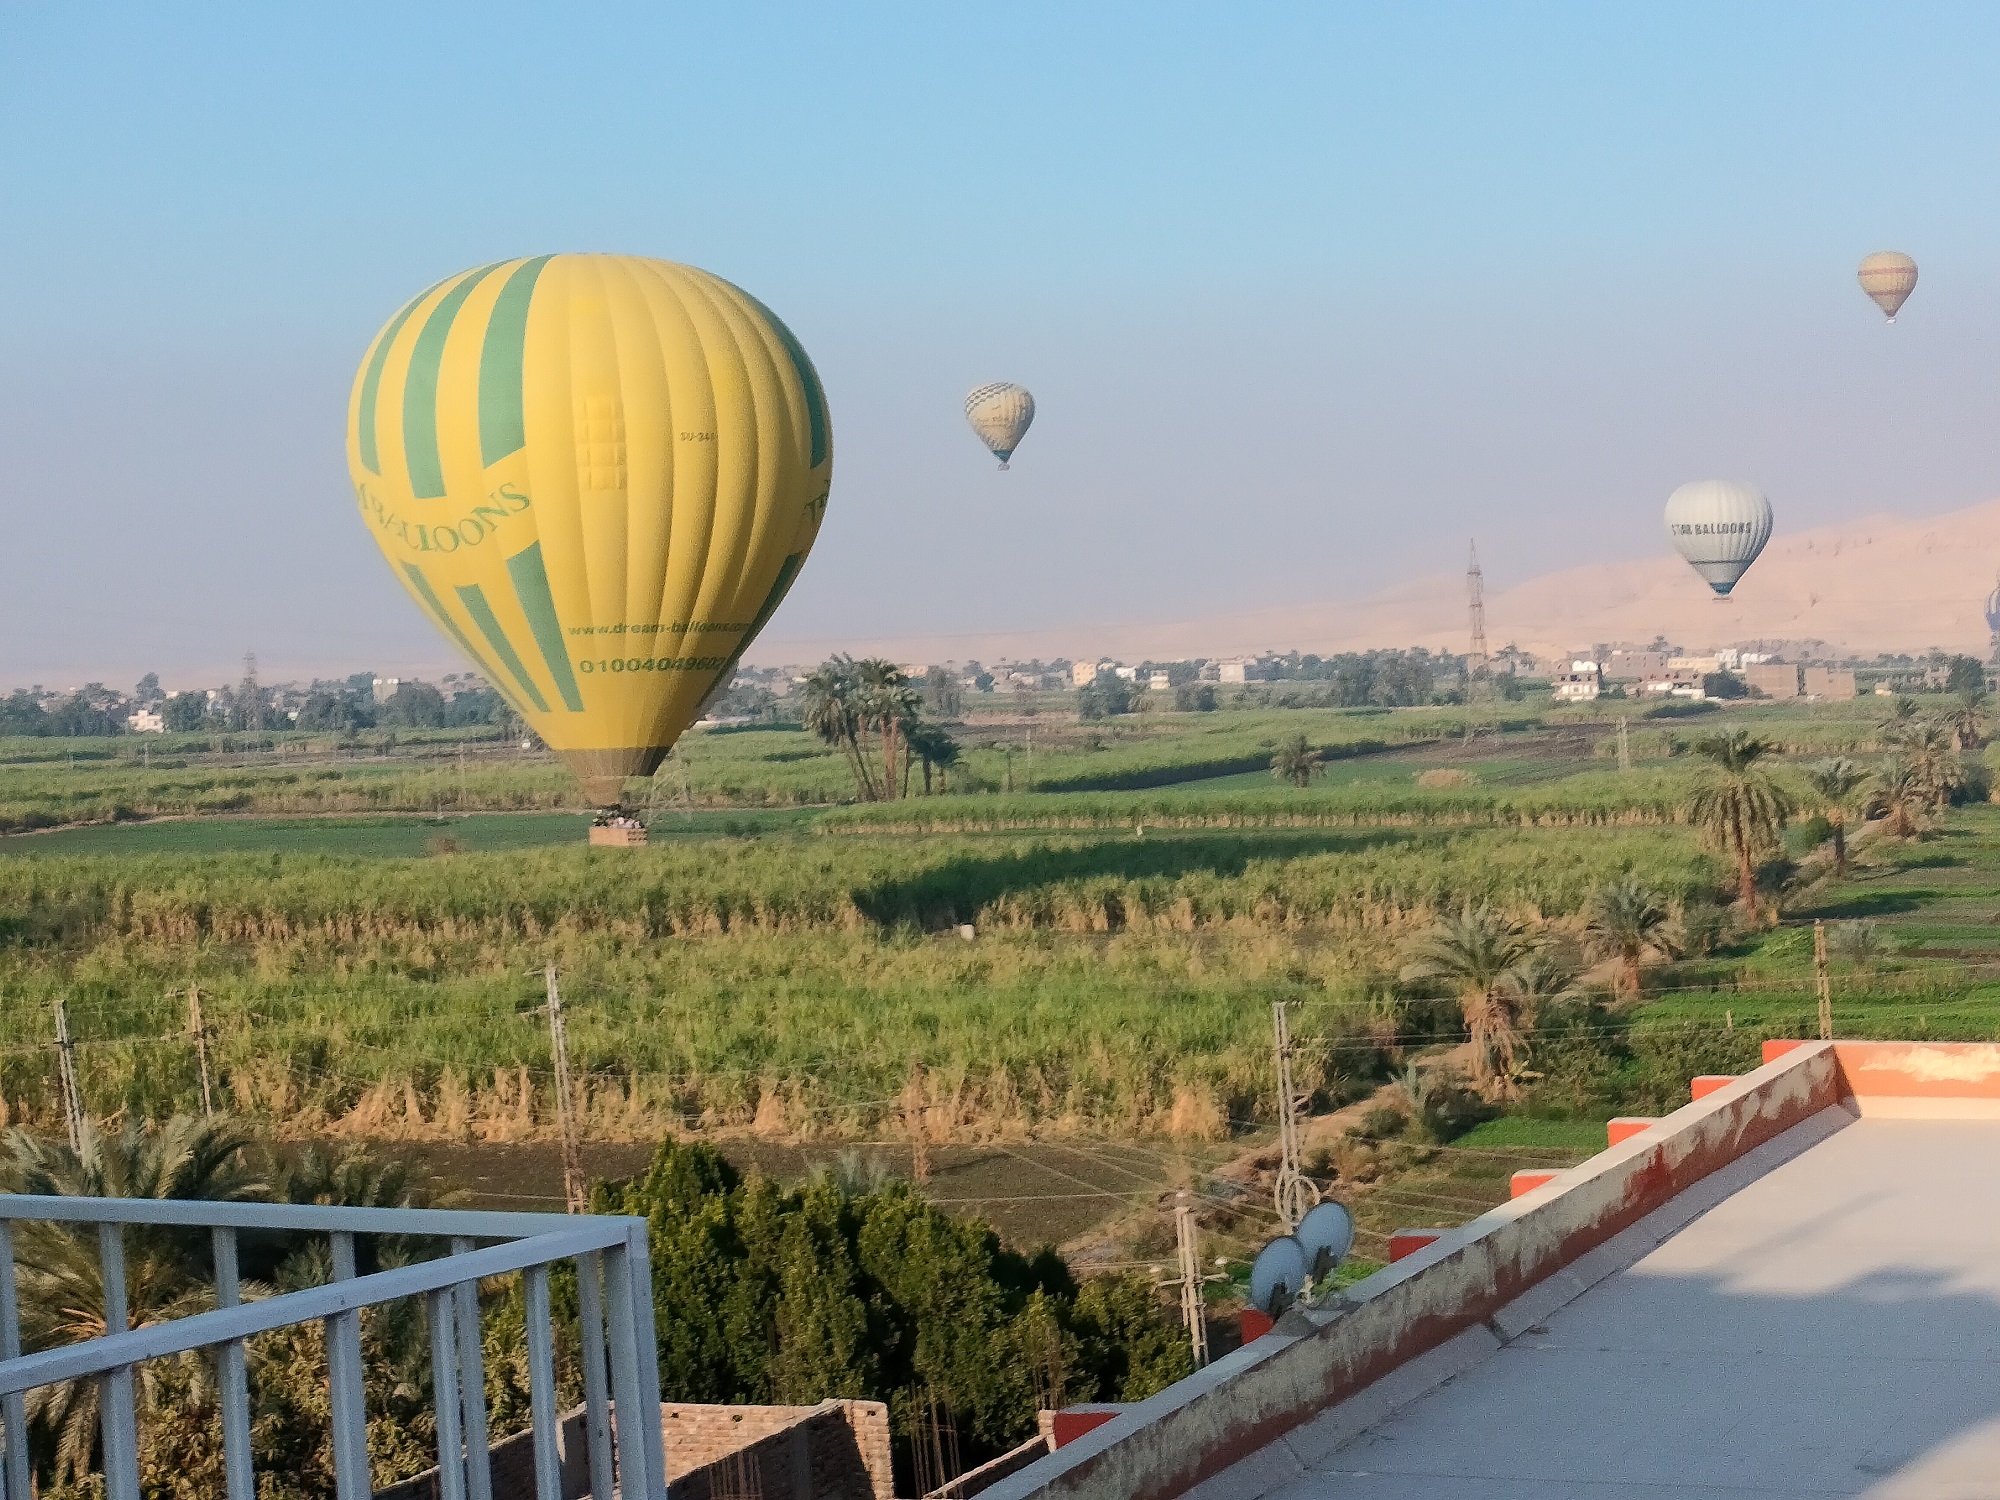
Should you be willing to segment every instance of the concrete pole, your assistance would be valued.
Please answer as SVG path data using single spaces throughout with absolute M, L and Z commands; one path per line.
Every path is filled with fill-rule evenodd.
M 1319 1200 L 1320 1192 L 1303 1173 L 1298 1113 L 1304 1099 L 1295 1092 L 1292 1074 L 1292 1048 L 1284 1000 L 1274 1002 L 1274 1058 L 1278 1097 L 1279 1140 L 1281 1160 L 1274 1186 L 1275 1209 L 1288 1234 Z
M 566 1025 L 555 966 L 545 968 L 547 1007 L 550 1023 L 558 1119 L 562 1144 L 562 1157 L 566 1207 L 570 1214 L 585 1212 L 586 1196 L 580 1151 L 580 1141 L 567 1050 Z
M 1832 1041 L 1833 1029 L 1825 927 L 1823 920 L 1816 919 L 1814 925 L 1814 964 L 1818 995 L 1820 1034 L 1822 1040 Z
M 59 1079 L 69 1140 L 73 1150 L 81 1152 L 83 1141 L 84 1112 L 74 1055 L 74 1042 L 68 1026 L 65 1001 L 58 997 L 55 1003 L 56 1040 L 59 1053 Z
M 1205 1367 L 1209 1358 L 1203 1290 L 1204 1280 L 1199 1262 L 1198 1231 L 1187 1191 L 1183 1189 L 1176 1194 L 1176 1232 L 1183 1319 L 1188 1332 L 1194 1363 L 1197 1369 Z
M 190 1027 L 196 1043 L 199 1065 L 204 1117 L 213 1117 L 211 1074 L 207 1035 L 198 986 L 190 984 L 189 989 Z

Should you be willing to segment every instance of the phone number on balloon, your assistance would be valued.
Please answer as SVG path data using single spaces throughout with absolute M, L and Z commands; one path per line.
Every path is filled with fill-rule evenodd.
M 597 659 L 580 659 L 576 664 L 581 673 L 608 673 L 666 671 L 717 671 L 727 664 L 728 658 L 721 656 L 696 657 L 640 657 Z

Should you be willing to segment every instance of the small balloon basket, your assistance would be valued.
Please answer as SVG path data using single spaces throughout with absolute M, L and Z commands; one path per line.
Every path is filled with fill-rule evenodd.
M 637 820 L 621 813 L 600 814 L 594 821 L 589 831 L 589 844 L 594 847 L 644 847 L 648 842 L 648 831 L 645 825 Z

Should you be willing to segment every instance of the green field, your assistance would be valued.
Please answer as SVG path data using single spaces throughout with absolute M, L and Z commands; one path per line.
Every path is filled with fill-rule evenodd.
M 186 991 L 199 987 L 223 1101 L 287 1134 L 338 1132 L 466 1142 L 546 1139 L 552 1127 L 541 970 L 561 971 L 593 1134 L 639 1141 L 681 1127 L 831 1144 L 924 1129 L 957 1141 L 1100 1136 L 1210 1141 L 1268 1116 L 1270 1000 L 1301 1000 L 1302 1075 L 1322 1106 L 1356 1096 L 1455 1034 L 1456 1012 L 1396 983 L 1408 937 L 1463 902 L 1483 900 L 1569 935 L 1593 890 L 1633 870 L 1677 907 L 1725 898 L 1721 873 L 1681 818 L 1701 765 L 1662 740 L 1623 774 L 1602 757 L 1609 719 L 1566 711 L 1510 725 L 1440 710 L 1156 715 L 1152 724 L 1038 726 L 1038 766 L 1143 780 L 1166 758 L 1199 770 L 1294 725 L 1349 749 L 1306 791 L 1253 771 L 1132 789 L 944 796 L 845 808 L 711 806 L 702 775 L 800 765 L 812 742 L 784 729 L 704 734 L 689 747 L 687 795 L 655 805 L 650 849 L 589 850 L 554 765 L 504 760 L 518 750 L 433 740 L 310 764 L 310 746 L 177 747 L 185 765 L 132 765 L 124 744 L 57 764 L 45 751 L 0 765 L 0 796 L 46 808 L 87 800 L 96 777 L 127 777 L 163 802 L 205 779 L 218 796 L 314 802 L 313 811 L 112 822 L 0 839 L 0 1010 L 15 1041 L 0 1056 L 0 1095 L 11 1120 L 56 1119 L 49 1045 L 56 999 L 67 1002 L 88 1100 L 96 1110 L 189 1108 L 201 1097 Z M 1932 838 L 1867 843 L 1851 880 L 1790 893 L 1784 925 L 1651 970 L 1648 1001 L 1552 1012 L 1531 1028 L 1531 1076 L 1517 1116 L 1562 1124 L 1653 1104 L 1812 1017 L 1809 919 L 1880 919 L 1885 951 L 1837 972 L 1836 1016 L 1854 1031 L 1994 1035 L 2000 1013 L 2000 808 L 1956 810 Z M 1748 721 L 1797 742 L 1877 734 L 1866 703 L 1661 722 L 1663 736 Z M 414 789 L 464 786 L 559 805 L 519 812 L 424 810 Z M 404 798 L 412 814 L 325 806 Z M 1494 1149 L 1528 1149 L 1540 1139 L 1495 1136 Z

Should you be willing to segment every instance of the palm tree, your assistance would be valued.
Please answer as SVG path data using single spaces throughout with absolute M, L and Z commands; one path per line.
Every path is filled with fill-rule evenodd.
M 1572 944 L 1561 940 L 1544 940 L 1516 969 L 1508 981 L 1522 1026 L 1530 1030 L 1535 1028 L 1544 1009 L 1548 1006 L 1581 998 L 1579 962 Z
M 1985 692 L 1981 689 L 1959 693 L 1954 706 L 1943 711 L 1941 719 L 1953 736 L 1954 748 L 1961 752 L 1979 749 L 1987 742 L 1989 723 Z
M 1717 771 L 1713 778 L 1695 791 L 1689 806 L 1690 818 L 1709 845 L 1737 861 L 1738 897 L 1747 914 L 1755 909 L 1757 857 L 1776 847 L 1783 828 L 1795 809 L 1791 796 L 1754 766 L 1772 747 L 1740 729 L 1731 734 L 1707 737 L 1695 743 L 1695 751 L 1715 762 Z
M 1815 794 L 1820 798 L 1825 815 L 1831 827 L 1837 875 L 1846 877 L 1848 866 L 1844 826 L 1852 794 L 1869 780 L 1869 774 L 1846 757 L 1833 757 L 1812 763 L 1804 768 L 1806 777 Z
M 1891 737 L 1891 743 L 1907 763 L 1917 783 L 1922 802 L 1929 810 L 1941 810 L 1949 801 L 1952 793 L 1963 783 L 1963 773 L 1953 732 L 1945 719 L 1928 716 L 1912 720 Z
M 883 797 L 894 800 L 898 795 L 898 787 L 908 777 L 907 754 L 901 743 L 906 729 L 919 719 L 923 698 L 899 667 L 883 658 L 871 658 L 851 663 L 856 690 L 856 708 L 861 720 L 875 729 L 880 738 L 883 773 Z
M 1872 778 L 1871 804 L 1889 817 L 1891 834 L 1898 839 L 1909 839 L 1915 831 L 1917 818 L 1929 805 L 1925 779 L 1911 760 L 1902 754 L 1890 754 Z
M 1671 953 L 1672 918 L 1664 899 L 1630 873 L 1594 891 L 1586 907 L 1585 941 L 1593 956 L 1618 960 L 1618 990 L 1636 998 L 1641 990 L 1643 961 L 1650 956 L 1668 957 Z
M 926 797 L 933 793 L 933 771 L 937 773 L 939 791 L 943 789 L 944 773 L 961 759 L 961 750 L 956 740 L 940 725 L 927 721 L 919 721 L 906 728 L 905 740 L 909 752 L 921 762 Z
M 1319 750 L 1312 745 L 1305 734 L 1300 733 L 1282 742 L 1271 760 L 1271 773 L 1277 779 L 1289 781 L 1301 789 L 1308 787 L 1313 776 L 1323 769 L 1323 758 Z
M 232 1202 L 259 1201 L 267 1189 L 244 1163 L 245 1138 L 227 1123 L 178 1115 L 153 1132 L 133 1123 L 113 1137 L 86 1121 L 80 1147 L 38 1140 L 17 1128 L 5 1136 L 0 1172 L 10 1190 L 27 1194 Z M 102 1336 L 107 1332 L 104 1287 L 94 1226 L 22 1221 L 15 1228 L 22 1344 L 30 1353 Z M 128 1225 L 124 1232 L 128 1327 L 145 1327 L 212 1307 L 211 1241 L 205 1232 Z M 99 1383 L 93 1379 L 57 1383 L 28 1393 L 27 1415 L 38 1436 L 52 1447 L 55 1482 L 83 1487 L 92 1467 L 99 1428 Z M 150 1363 L 139 1367 L 148 1397 L 159 1371 Z
M 853 663 L 849 658 L 835 656 L 824 663 L 801 684 L 801 718 L 805 728 L 829 745 L 838 745 L 847 756 L 856 780 L 858 795 L 865 801 L 879 800 L 870 766 L 860 750 L 859 737 L 862 717 L 858 702 L 860 696 Z
M 1523 1042 L 1518 1023 L 1518 979 L 1542 942 L 1533 929 L 1485 904 L 1463 908 L 1456 916 L 1445 918 L 1413 943 L 1400 975 L 1407 982 L 1440 982 L 1456 994 L 1472 1044 L 1475 1081 L 1488 1092 L 1505 1093 L 1512 1091 L 1512 1079 Z

